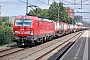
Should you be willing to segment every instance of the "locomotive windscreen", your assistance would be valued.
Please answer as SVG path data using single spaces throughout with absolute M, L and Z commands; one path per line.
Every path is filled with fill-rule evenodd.
M 31 24 L 32 20 L 30 19 L 16 19 L 15 26 L 31 26 Z

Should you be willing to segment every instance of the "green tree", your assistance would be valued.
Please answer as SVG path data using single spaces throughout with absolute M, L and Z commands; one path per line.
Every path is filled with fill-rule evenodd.
M 6 17 L 1 17 L 2 21 L 2 22 L 9 21 L 9 17 L 5 16 Z
M 84 21 L 81 22 L 85 25 L 83 26 L 90 26 L 89 23 L 88 23 Z
M 4 24 L 5 26 L 12 27 L 13 24 L 11 23 L 13 22 L 5 21 Z
M 59 3 L 59 7 L 57 2 L 52 2 L 52 3 L 49 7 L 49 9 L 43 9 L 37 8 L 33 10 L 30 10 L 29 14 L 36 14 L 38 16 L 48 17 L 50 20 L 54 20 L 58 21 L 58 14 L 59 12 L 59 21 L 66 22 L 70 24 L 72 23 L 76 23 L 75 22 L 72 18 L 68 17 L 68 15 L 66 11 L 66 8 L 64 7 L 62 2 Z M 58 10 L 59 10 L 60 11 L 58 11 Z
M 33 10 L 30 10 L 29 14 L 33 15 L 34 14 L 38 16 L 41 12 L 42 10 L 39 8 L 37 8 Z
M 55 2 L 54 2 L 50 5 L 49 9 L 48 14 L 49 12 L 48 17 L 51 21 L 52 20 L 58 20 L 58 4 Z
M 58 12 L 60 17 L 59 18 L 60 21 L 64 22 L 68 22 L 68 18 L 67 20 L 68 16 L 65 8 L 63 5 L 64 4 L 60 2 L 58 7 L 58 3 L 54 2 L 50 5 L 49 9 L 49 13 L 48 11 L 49 15 L 48 14 L 49 18 L 49 19 L 54 20 L 56 20 L 57 22 L 58 18 Z M 58 11 L 59 8 L 59 13 Z
M 12 42 L 12 29 L 11 28 L 4 25 L 0 25 L 0 45 L 3 45 L 8 44 Z
M 68 17 L 67 20 L 68 18 L 68 23 L 71 24 L 75 24 L 75 22 L 73 18 Z
M 66 8 L 64 7 L 62 2 L 59 3 L 60 13 L 59 11 L 60 16 L 60 20 L 63 22 L 68 22 L 68 15 L 66 11 Z
M 7 17 L 1 17 L 0 22 L 0 45 L 3 45 L 8 44 L 12 42 L 12 29 L 11 28 L 12 24 L 13 23 L 9 22 L 9 18 Z
M 48 9 L 43 9 L 43 11 L 42 9 L 40 13 L 38 13 L 38 16 L 42 16 L 48 18 Z
M 30 10 L 29 14 L 33 15 L 34 14 L 38 16 L 48 17 L 48 9 L 43 9 L 37 8 L 33 10 Z
M 2 25 L 2 20 L 0 18 L 0 25 Z

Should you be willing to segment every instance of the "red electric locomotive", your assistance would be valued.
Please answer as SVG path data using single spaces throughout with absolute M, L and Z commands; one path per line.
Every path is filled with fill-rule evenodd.
M 53 37 L 55 34 L 55 26 L 53 21 L 51 20 L 46 19 L 37 17 L 35 16 L 17 16 L 15 19 L 13 29 L 14 34 L 12 35 L 14 35 L 13 40 L 14 41 L 20 46 L 23 45 L 29 45 L 37 43 L 42 43 L 42 42 L 47 40 L 49 37 L 49 39 Z

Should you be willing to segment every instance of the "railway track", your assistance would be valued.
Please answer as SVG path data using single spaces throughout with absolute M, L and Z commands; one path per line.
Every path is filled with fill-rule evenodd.
M 68 39 L 66 41 L 63 41 L 61 43 L 59 43 L 60 41 L 57 42 L 50 45 L 37 51 L 33 52 L 33 53 L 25 57 L 21 58 L 20 60 L 31 60 L 32 59 L 32 60 L 47 60 L 47 57 L 44 59 L 43 58 L 49 54 L 57 49 L 58 47 L 60 47 L 64 45 L 65 46 L 68 43 L 68 40 L 70 42 L 71 39 L 76 38 L 77 35 L 79 35 L 78 38 L 81 36 L 83 32 L 81 33 L 81 32 Z M 57 45 L 55 47 L 53 45 Z M 74 42 L 74 41 L 73 41 Z M 65 44 L 65 45 L 64 44 Z
M 16 45 L 18 44 L 10 44 L 12 45 L 8 45 L 5 47 L 0 49 L 0 53 L 6 51 L 13 49 L 19 46 Z
M 11 48 L 0 51 L 0 58 L 4 57 L 11 54 L 18 52 L 22 50 L 24 50 L 24 48 L 12 47 L 14 48 Z
M 67 38 L 69 37 L 67 36 L 66 35 L 66 40 L 62 40 L 65 38 L 65 36 L 59 39 L 61 39 L 61 40 L 55 39 L 57 40 L 53 40 L 44 44 L 42 44 L 38 46 L 30 48 L 18 48 L 10 50 L 8 50 L 8 53 L 5 53 L 5 51 L 1 54 L 3 55 L 0 55 L 1 56 L 0 59 L 1 60 L 32 60 L 30 59 L 34 60 L 36 59 L 37 60 L 41 59 L 46 56 L 57 48 L 63 45 L 68 41 L 70 41 L 70 39 L 76 36 L 77 36 L 78 33 L 78 35 L 82 33 L 83 32 L 77 32 L 73 37 L 70 33 L 71 38 Z M 55 45 L 57 46 L 52 46 Z M 52 41 L 53 41 L 53 42 L 52 43 Z M 6 50 L 6 52 L 7 52 L 7 51 Z M 29 59 L 28 59 L 28 58 L 29 58 Z
M 59 60 L 60 57 L 62 57 L 63 54 L 70 48 L 70 46 L 72 46 L 73 44 L 82 34 L 78 34 L 74 36 L 69 39 L 68 40 L 62 43 L 63 43 L 55 47 L 55 48 L 54 48 L 53 49 L 45 53 L 45 54 L 44 54 L 43 55 L 35 59 L 35 60 L 41 60 L 42 58 L 49 54 L 61 46 L 62 45 L 69 41 L 72 39 L 77 37 L 77 39 L 72 43 L 59 56 L 57 55 L 56 58 L 54 57 L 54 60 Z M 48 60 L 52 60 L 52 59 L 48 59 Z M 78 35 L 79 35 L 79 36 Z M 78 37 L 77 37 L 78 36 Z
M 12 55 L 19 52 L 28 49 L 28 48 L 17 48 L 17 47 L 16 48 L 12 48 L 7 50 L 8 49 L 2 51 L 2 52 L 0 52 L 0 60 L 3 60 L 3 58 L 7 57 L 8 55 Z M 4 60 L 5 60 L 5 59 Z M 6 59 L 7 60 L 7 59 Z M 8 60 L 9 60 L 9 59 Z

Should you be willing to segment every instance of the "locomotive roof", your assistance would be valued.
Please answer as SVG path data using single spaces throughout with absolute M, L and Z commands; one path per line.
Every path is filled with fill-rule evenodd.
M 43 18 L 39 18 L 41 22 L 42 21 L 49 22 L 54 22 L 51 20 Z
M 31 16 L 18 16 L 15 18 L 20 18 L 18 19 L 24 18 L 29 19 L 32 18 L 30 19 L 37 18 L 39 17 Z
M 31 18 L 31 19 L 35 18 L 41 20 L 39 21 L 49 22 L 53 22 L 53 20 L 48 20 L 50 19 L 40 17 L 34 16 L 29 16 L 25 15 L 27 16 L 17 16 L 16 19 L 27 18 L 27 19 Z

